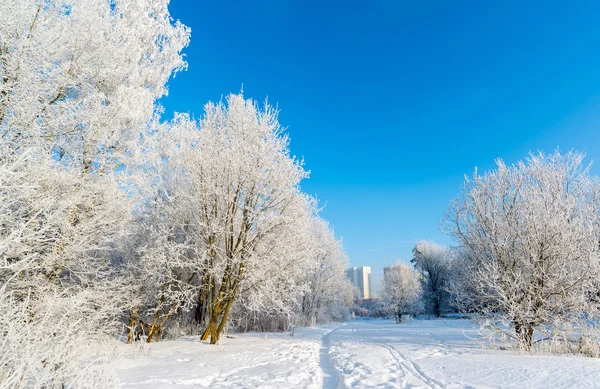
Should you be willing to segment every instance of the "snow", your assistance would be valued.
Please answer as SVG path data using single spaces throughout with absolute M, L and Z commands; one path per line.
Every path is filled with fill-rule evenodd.
M 129 388 L 178 388 L 182 387 L 241 388 L 446 388 L 594 388 L 600 381 L 600 360 L 572 355 L 553 356 L 525 354 L 503 350 L 499 346 L 485 348 L 477 339 L 477 331 L 468 320 L 441 319 L 437 320 L 417 320 L 399 325 L 390 320 L 358 320 L 348 323 L 301 329 L 292 337 L 287 334 L 245 334 L 222 339 L 221 344 L 214 346 L 199 342 L 196 338 L 162 342 L 145 346 L 144 355 L 120 360 L 117 367 L 122 386 Z

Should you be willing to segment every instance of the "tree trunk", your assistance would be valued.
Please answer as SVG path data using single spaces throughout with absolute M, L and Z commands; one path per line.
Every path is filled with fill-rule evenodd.
M 215 344 L 217 343 L 219 339 L 219 335 L 217 331 L 217 319 L 212 317 L 211 316 L 207 329 L 209 331 L 210 337 L 210 344 Z
M 155 317 L 150 328 L 146 342 L 147 343 L 151 343 L 155 335 L 158 328 L 158 322 L 160 315 L 160 310 L 158 310 L 155 315 Z
M 229 314 L 232 306 L 233 304 L 233 298 L 232 298 L 227 301 L 227 304 L 224 311 L 223 316 L 219 325 L 217 329 L 217 333 L 218 333 L 217 337 L 220 338 L 220 335 L 224 329 Z
M 128 344 L 132 344 L 135 339 L 135 329 L 137 328 L 137 324 L 138 318 L 137 320 L 137 315 L 132 312 L 130 316 L 129 327 Z
M 515 332 L 518 342 L 520 350 L 521 349 L 528 352 L 532 350 L 531 349 L 533 344 L 533 337 L 535 326 L 531 323 L 522 323 L 518 321 L 514 321 Z
M 206 340 L 210 337 L 210 344 L 216 344 L 218 340 L 218 323 L 219 317 L 223 309 L 220 301 L 214 306 L 212 308 L 212 312 L 209 317 L 209 321 L 207 326 L 200 340 Z
M 197 325 L 201 325 L 203 322 L 205 317 L 206 309 L 206 297 L 204 292 L 200 291 L 198 296 L 198 300 L 196 308 L 194 314 L 194 320 Z
M 524 341 L 526 349 L 527 352 L 531 351 L 533 343 L 534 325 L 530 323 L 529 323 L 526 328 L 524 332 Z
M 207 326 L 204 331 L 201 337 L 201 341 L 203 341 L 207 340 L 210 334 L 209 327 L 210 326 Z
M 158 322 L 160 315 L 160 311 L 157 311 L 156 315 L 147 340 L 147 344 L 151 342 L 152 338 L 155 338 L 157 343 L 158 342 L 162 334 L 163 327 L 166 322 L 171 315 L 176 311 L 180 304 L 173 304 L 165 316 L 162 321 Z

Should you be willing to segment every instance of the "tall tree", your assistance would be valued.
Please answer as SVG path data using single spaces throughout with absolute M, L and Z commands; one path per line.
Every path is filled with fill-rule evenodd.
M 114 332 L 121 308 L 123 284 L 115 269 L 123 261 L 120 245 L 131 233 L 131 213 L 134 197 L 128 186 L 128 167 L 140 133 L 154 117 L 156 100 L 166 93 L 166 82 L 173 73 L 186 67 L 180 52 L 188 42 L 189 30 L 170 18 L 166 0 L 146 1 L 112 0 L 44 1 L 25 0 L 0 2 L 0 161 L 0 301 L 7 320 L 26 324 L 3 333 L 0 349 L 3 371 L 2 384 L 35 387 L 107 387 L 113 381 L 98 378 L 93 345 L 104 334 Z
M 189 248 L 185 253 L 190 273 L 195 277 L 199 295 L 197 301 L 204 307 L 206 326 L 203 338 L 216 343 L 225 327 L 234 302 L 240 295 L 273 285 L 271 281 L 307 258 L 302 253 L 307 243 L 307 233 L 310 217 L 314 212 L 314 202 L 299 191 L 299 181 L 307 176 L 300 162 L 289 156 L 288 140 L 277 120 L 277 111 L 267 104 L 261 109 L 253 100 L 247 100 L 241 95 L 229 95 L 224 102 L 206 104 L 204 116 L 199 124 L 185 115 L 178 115 L 171 124 L 148 135 L 157 139 L 152 166 L 162 166 L 159 183 L 160 201 L 170 209 L 177 208 L 165 222 L 175 226 L 176 240 Z

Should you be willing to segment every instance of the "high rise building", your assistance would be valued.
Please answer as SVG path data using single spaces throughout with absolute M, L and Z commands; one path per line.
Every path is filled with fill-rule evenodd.
M 383 271 L 384 275 L 384 280 L 394 268 L 402 266 L 403 265 L 393 265 L 385 267 L 384 267 Z
M 346 270 L 346 275 L 354 287 L 358 289 L 362 299 L 368 299 L 372 297 L 371 288 L 371 270 L 369 266 L 362 266 L 360 267 L 356 267 L 350 268 Z

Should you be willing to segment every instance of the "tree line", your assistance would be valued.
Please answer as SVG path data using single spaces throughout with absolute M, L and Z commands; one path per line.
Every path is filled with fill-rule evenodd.
M 343 274 L 348 260 L 330 225 L 319 216 L 318 201 L 300 190 L 300 182 L 309 176 L 301 161 L 290 155 L 288 138 L 278 119 L 278 111 L 268 104 L 260 105 L 238 93 L 207 105 L 198 120 L 187 114 L 175 114 L 172 120 L 162 120 L 163 109 L 156 101 L 167 94 L 167 80 L 187 67 L 182 51 L 190 41 L 190 29 L 170 17 L 167 0 L 64 0 L 44 2 L 29 0 L 0 3 L 0 246 L 0 335 L 0 387 L 107 387 L 118 382 L 107 365 L 113 357 L 109 338 L 120 337 L 126 342 L 157 341 L 165 337 L 196 333 L 214 345 L 226 330 L 287 330 L 343 317 L 352 292 Z

